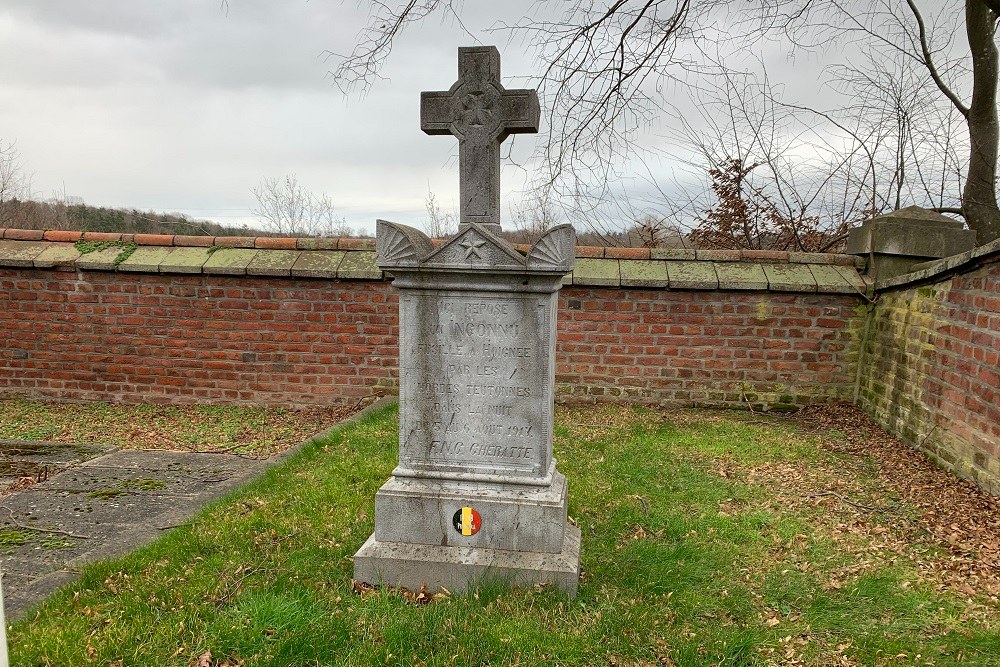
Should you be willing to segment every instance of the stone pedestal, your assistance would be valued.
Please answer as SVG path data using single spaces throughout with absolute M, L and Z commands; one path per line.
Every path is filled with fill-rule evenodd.
M 910 272 L 917 264 L 962 253 L 975 247 L 976 232 L 964 229 L 960 221 L 917 206 L 911 206 L 874 218 L 851 230 L 848 237 L 846 253 L 868 257 L 873 264 L 868 267 L 868 274 L 882 280 Z
M 549 583 L 574 596 L 579 572 L 580 532 L 566 521 L 567 482 L 556 470 L 552 450 L 557 293 L 564 275 L 572 269 L 576 235 L 568 224 L 553 229 L 525 256 L 477 222 L 465 224 L 457 237 L 437 250 L 418 230 L 379 220 L 377 234 L 378 266 L 394 275 L 394 286 L 400 289 L 400 402 L 399 465 L 375 497 L 375 532 L 355 556 L 355 578 L 368 583 L 459 592 L 487 579 L 518 585 Z

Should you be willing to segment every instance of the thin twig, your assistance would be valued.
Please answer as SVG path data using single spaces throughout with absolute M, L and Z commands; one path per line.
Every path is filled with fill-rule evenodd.
M 86 539 L 91 539 L 90 536 L 72 533 L 56 529 L 48 529 L 31 526 L 18 522 L 14 517 L 13 511 L 9 508 L 3 507 L 8 513 L 10 523 L 19 528 L 37 532 L 55 534 L 59 534 L 75 538 Z
M 203 450 L 187 450 L 192 453 L 205 454 L 225 454 L 230 453 L 239 448 L 247 446 L 247 443 L 238 443 L 229 447 L 221 449 Z
M 833 497 L 842 502 L 864 512 L 888 512 L 893 508 L 887 508 L 870 506 L 855 502 L 834 491 L 819 492 L 821 493 L 803 494 L 808 498 Z

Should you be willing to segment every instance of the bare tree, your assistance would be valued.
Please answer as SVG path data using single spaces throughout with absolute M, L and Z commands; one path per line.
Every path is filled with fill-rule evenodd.
M 948 0 L 932 6 L 938 10 L 936 15 L 928 15 L 915 0 L 764 0 L 767 12 L 795 46 L 803 48 L 834 48 L 845 45 L 860 45 L 877 51 L 898 65 L 906 63 L 918 65 L 922 80 L 916 87 L 930 88 L 966 121 L 969 153 L 959 207 L 940 207 L 945 210 L 963 215 L 969 227 L 977 232 L 978 243 L 984 243 L 1000 238 L 1000 211 L 996 196 L 997 159 L 1000 140 L 997 112 L 997 91 L 1000 60 L 995 40 L 997 22 L 1000 17 L 1000 0 Z M 968 50 L 960 49 L 955 43 L 963 23 Z
M 278 234 L 288 236 L 348 236 L 351 232 L 344 219 L 335 215 L 335 209 L 331 199 L 326 193 L 316 194 L 301 185 L 293 173 L 281 178 L 266 178 L 251 190 L 258 205 L 250 210 L 252 214 L 262 219 Z
M 539 240 L 548 229 L 561 223 L 564 217 L 558 206 L 554 201 L 550 191 L 543 189 L 532 189 L 521 202 L 513 207 L 514 229 L 511 236 L 516 243 L 532 244 Z
M 444 212 L 438 203 L 435 194 L 429 189 L 425 201 L 425 206 L 428 216 L 428 221 L 427 230 L 430 237 L 439 239 L 447 237 L 457 232 L 458 228 L 457 217 L 454 212 Z
M 587 190 L 600 199 L 616 180 L 615 168 L 636 151 L 636 134 L 655 118 L 671 113 L 670 97 L 676 90 L 703 85 L 704 77 L 731 70 L 757 40 L 781 37 L 794 50 L 850 47 L 876 51 L 890 63 L 899 58 L 919 67 L 923 90 L 933 90 L 936 98 L 946 100 L 966 122 L 969 154 L 959 205 L 937 207 L 964 215 L 982 243 L 1000 237 L 1000 218 L 995 189 L 997 153 L 1000 140 L 996 109 L 998 60 L 995 36 L 1000 0 L 943 0 L 932 17 L 920 9 L 916 0 L 762 0 L 752 3 L 729 0 L 612 0 L 601 6 L 591 0 L 574 0 L 558 4 L 558 18 L 522 17 L 495 28 L 531 43 L 540 62 L 538 88 L 547 114 L 548 130 L 542 151 L 548 170 L 543 180 L 563 196 L 578 196 Z M 331 76 L 343 89 L 366 88 L 374 79 L 403 29 L 436 13 L 459 16 L 461 5 L 453 0 L 403 0 L 375 3 L 365 36 L 350 55 L 342 58 Z M 914 154 L 927 155 L 927 147 L 897 143 L 896 179 L 889 188 L 875 183 L 887 201 L 902 203 L 922 177 L 911 162 Z M 897 139 L 914 140 L 913 117 L 893 112 Z M 709 51 L 723 42 L 732 46 L 719 60 Z M 964 30 L 969 49 L 955 45 L 955 36 Z M 724 32 L 729 25 L 739 38 Z
M 545 182 L 565 195 L 596 188 L 592 195 L 600 197 L 616 163 L 632 152 L 634 132 L 662 112 L 662 88 L 668 81 L 680 81 L 686 73 L 706 70 L 694 55 L 702 30 L 694 25 L 722 13 L 737 0 L 616 0 L 607 7 L 599 7 L 591 0 L 575 0 L 559 4 L 562 14 L 548 21 L 526 16 L 491 30 L 529 38 L 538 56 L 542 72 L 537 82 L 548 129 L 543 150 L 548 171 Z M 340 58 L 331 78 L 343 91 L 365 90 L 376 80 L 399 35 L 409 26 L 436 14 L 460 17 L 462 4 L 454 0 L 402 0 L 364 4 L 372 8 L 367 29 L 351 54 Z
M 0 141 L 0 217 L 0 225 L 8 226 L 13 218 L 12 211 L 12 200 L 21 199 L 27 186 L 23 171 L 19 153 L 14 142 L 6 142 Z

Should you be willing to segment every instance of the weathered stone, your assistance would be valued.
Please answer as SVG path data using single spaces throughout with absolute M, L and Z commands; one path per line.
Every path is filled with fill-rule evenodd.
M 817 288 L 815 279 L 808 266 L 797 264 L 766 264 L 762 266 L 768 282 L 768 288 L 773 291 L 810 292 L 815 292 Z
M 101 270 L 105 271 L 114 270 L 118 267 L 119 259 L 126 250 L 120 245 L 114 245 L 98 250 L 83 254 L 76 260 L 75 264 L 78 269 L 87 270 Z
M 850 284 L 836 266 L 828 265 L 807 265 L 812 273 L 817 285 L 817 291 L 823 293 L 853 293 L 857 291 L 854 286 Z
M 761 290 L 766 290 L 768 286 L 768 279 L 761 265 L 741 262 L 721 262 L 714 265 L 718 280 L 720 289 Z
M 556 297 L 565 274 L 573 267 L 575 234 L 568 224 L 552 229 L 524 255 L 489 231 L 491 226 L 468 222 L 456 237 L 437 248 L 416 229 L 379 220 L 377 254 L 379 266 L 394 277 L 394 286 L 400 289 L 400 444 L 399 465 L 375 497 L 376 532 L 355 557 L 355 578 L 372 583 L 462 591 L 487 576 L 516 584 L 552 583 L 574 595 L 579 568 L 579 536 L 566 521 L 567 486 L 552 457 Z
M 629 260 L 620 263 L 621 286 L 626 287 L 641 287 L 664 288 L 669 285 L 668 273 L 665 262 L 653 260 Z
M 201 273 L 203 265 L 207 262 L 211 255 L 209 249 L 202 247 L 176 247 L 160 262 L 159 271 L 163 273 Z
M 975 246 L 976 232 L 963 229 L 964 225 L 959 221 L 917 206 L 911 206 L 874 218 L 851 230 L 847 242 L 847 253 L 854 255 L 874 255 L 874 263 L 869 269 L 877 279 L 883 279 L 909 272 L 913 266 L 931 259 L 937 259 L 966 252 Z
M 494 46 L 459 48 L 458 81 L 447 91 L 421 92 L 421 129 L 428 134 L 451 134 L 459 138 L 460 200 L 460 223 L 476 223 L 490 225 L 490 231 L 497 232 L 500 227 L 500 168 L 499 153 L 500 145 L 510 134 L 538 132 L 540 109 L 537 94 L 534 90 L 507 90 L 500 84 L 500 54 Z
M 0 266 L 13 267 L 31 267 L 35 259 L 54 244 L 53 243 L 28 241 L 2 240 L 0 244 Z
M 360 280 L 381 280 L 384 276 L 375 262 L 375 252 L 363 251 L 351 251 L 345 253 L 337 269 L 337 277 L 341 279 Z
M 563 546 L 562 535 L 567 516 L 567 484 L 564 476 L 556 472 L 551 486 L 513 486 L 493 488 L 481 484 L 400 477 L 394 477 L 378 491 L 375 501 L 375 535 L 377 540 L 451 546 L 466 546 L 521 551 L 559 553 Z M 472 536 L 464 536 L 453 528 L 453 517 L 465 505 L 473 505 L 484 518 L 479 532 Z
M 577 259 L 573 271 L 573 285 L 579 285 L 617 287 L 621 286 L 620 261 L 615 259 L 591 259 L 582 258 Z
M 57 243 L 45 250 L 34 259 L 33 263 L 36 268 L 73 268 L 75 260 L 81 256 L 80 252 L 73 244 L 65 243 Z
M 232 455 L 152 451 L 114 451 L 113 446 L 0 441 L 7 462 L 32 463 L 40 470 L 54 471 L 46 480 L 0 499 L 0 529 L 23 525 L 63 531 L 61 549 L 39 547 L 43 533 L 38 533 L 22 545 L 7 545 L 2 554 L 4 601 L 8 617 L 18 617 L 60 586 L 78 579 L 83 564 L 120 555 L 162 536 L 165 529 L 185 522 L 208 501 L 222 496 L 264 470 L 271 463 Z
M 339 239 L 335 237 L 332 238 L 301 238 L 297 239 L 296 247 L 300 250 L 338 250 Z
M 728 262 L 739 262 L 741 259 L 741 251 L 728 249 L 700 249 L 696 251 L 696 256 L 699 261 Z
M 550 485 L 552 480 L 551 441 L 552 418 L 550 365 L 554 363 L 555 294 L 561 284 L 562 268 L 530 271 L 525 258 L 474 222 L 472 226 L 424 260 L 415 272 L 382 265 L 395 276 L 394 285 L 403 290 L 400 296 L 400 382 L 401 417 L 400 465 L 395 474 L 443 479 Z M 392 236 L 383 224 L 380 239 Z M 468 273 L 453 273 L 463 267 Z
M 1000 251 L 1000 238 L 992 242 L 965 252 L 932 262 L 927 262 L 925 266 L 918 269 L 914 268 L 916 272 L 878 280 L 876 287 L 879 290 L 895 287 L 920 280 L 925 280 L 955 271 L 977 262 L 982 258 L 991 256 Z
M 158 272 L 160 263 L 173 251 L 173 247 L 153 246 L 140 246 L 127 258 L 118 265 L 118 269 L 122 271 L 139 272 L 150 272 L 154 273 Z
M 316 250 L 302 253 L 291 268 L 291 275 L 295 277 L 336 278 L 338 268 L 346 253 L 342 251 L 331 251 Z
M 693 261 L 697 259 L 697 251 L 694 249 L 678 248 L 652 248 L 650 251 L 650 259 L 656 260 Z
M 667 263 L 667 268 L 671 289 L 718 289 L 719 282 L 714 263 L 705 261 L 672 261 Z
M 576 593 L 579 570 L 579 530 L 566 522 L 567 483 L 556 471 L 552 451 L 557 293 L 574 264 L 575 232 L 564 224 L 549 230 L 533 247 L 520 250 L 499 237 L 499 143 L 511 133 L 537 131 L 539 108 L 535 91 L 505 91 L 499 82 L 499 55 L 494 47 L 459 49 L 459 81 L 446 93 L 422 93 L 421 127 L 430 134 L 452 133 L 460 138 L 461 223 L 457 237 L 438 245 L 416 229 L 380 220 L 377 224 L 376 269 L 360 266 L 374 277 L 378 268 L 391 273 L 399 293 L 399 465 L 376 495 L 375 532 L 354 557 L 355 578 L 368 583 L 459 592 L 491 579 L 514 585 L 553 584 L 571 596 Z M 344 257 L 339 275 L 370 259 L 370 253 L 353 252 Z M 614 266 L 614 285 L 620 284 L 616 260 L 607 261 Z
M 203 272 L 207 274 L 240 275 L 245 275 L 247 267 L 260 251 L 255 249 L 229 248 L 221 248 L 211 254 L 202 267 Z
M 852 267 L 847 267 L 837 265 L 833 267 L 841 274 L 846 283 L 859 292 L 864 293 L 868 290 L 871 285 L 859 274 L 857 270 Z
M 294 250 L 267 250 L 258 253 L 247 267 L 247 275 L 272 276 L 290 276 L 292 268 L 300 256 L 302 251 Z
M 551 585 L 572 598 L 577 594 L 579 575 L 580 529 L 567 523 L 563 537 L 563 546 L 560 553 L 514 551 L 431 545 L 400 542 L 378 542 L 373 534 L 354 556 L 355 578 L 372 584 L 400 587 L 415 591 L 424 586 L 431 590 L 445 589 L 454 593 L 464 593 L 479 586 L 499 583 L 509 586 Z

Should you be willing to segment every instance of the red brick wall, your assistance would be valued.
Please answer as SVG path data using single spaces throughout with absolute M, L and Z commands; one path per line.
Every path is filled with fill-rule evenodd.
M 1000 262 L 994 262 L 925 286 L 906 286 L 881 293 L 869 327 L 859 387 L 859 405 L 890 430 L 935 458 L 939 463 L 974 481 L 995 494 L 1000 494 Z
M 350 403 L 376 392 L 394 392 L 397 370 L 397 302 L 389 283 L 380 282 L 1 269 L 0 274 L 0 393 L 75 400 L 290 404 Z M 613 397 L 704 405 L 787 406 L 831 398 L 850 399 L 854 378 L 851 338 L 859 332 L 858 297 L 828 294 L 594 289 L 564 288 L 560 302 L 557 382 L 561 397 L 579 401 Z
M 700 405 L 780 408 L 833 399 L 850 400 L 854 388 L 856 348 L 851 341 L 860 332 L 859 297 L 829 294 L 791 294 L 725 291 L 682 291 L 564 288 L 561 294 L 557 378 L 560 393 L 578 400 L 625 396 L 643 400 Z
M 124 402 L 314 404 L 349 403 L 395 383 L 397 351 L 397 305 L 386 284 L 377 282 L 274 279 L 115 273 L 0 270 L 0 392 L 75 400 L 99 400 Z

